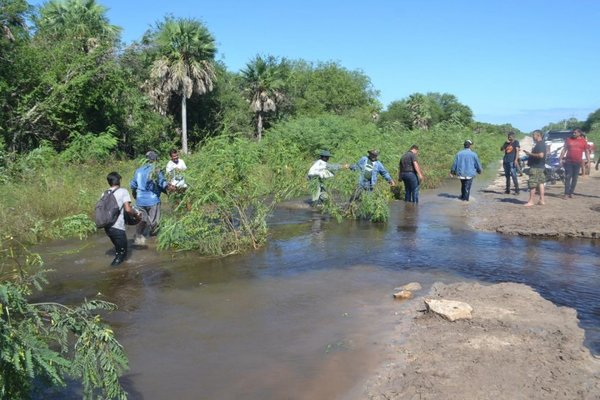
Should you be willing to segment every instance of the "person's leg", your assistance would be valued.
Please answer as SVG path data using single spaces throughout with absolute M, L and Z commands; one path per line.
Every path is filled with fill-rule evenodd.
M 401 177 L 402 181 L 404 185 L 405 191 L 405 196 L 404 198 L 405 202 L 410 202 L 413 196 L 412 187 L 408 174 L 402 172 Z
M 420 202 L 419 201 L 420 183 L 417 176 L 415 174 L 415 186 L 413 192 L 413 201 L 416 203 Z
M 577 182 L 579 174 L 580 168 L 580 164 L 574 163 L 565 163 L 565 194 L 571 197 L 575 189 Z M 567 177 L 569 177 L 569 185 L 567 188 Z
M 505 194 L 509 194 L 510 192 L 510 183 L 512 171 L 511 164 L 510 162 L 503 162 L 503 166 L 506 183 L 505 190 Z
M 111 264 L 112 266 L 118 265 L 123 262 L 126 256 L 127 252 L 127 240 L 126 233 L 124 230 L 113 228 L 106 228 L 105 231 L 108 237 L 109 237 L 115 248 L 115 257 Z
M 321 182 L 317 182 L 317 178 L 312 178 L 311 185 L 313 185 L 313 190 L 311 200 L 313 204 L 316 204 L 320 198 L 321 192 Z
M 158 232 L 160 220 L 161 213 L 160 211 L 161 207 L 161 203 L 159 203 L 155 205 L 150 207 L 148 211 L 149 223 L 149 235 L 152 236 L 156 235 Z
M 469 179 L 466 179 L 465 186 L 465 200 L 468 201 L 469 201 L 470 196 L 470 192 L 473 179 L 473 178 Z
M 533 200 L 536 192 L 536 188 L 535 187 L 533 188 L 530 187 L 529 193 L 529 197 L 528 202 L 523 206 L 527 206 L 527 207 L 535 205 Z M 543 186 L 542 184 L 541 186 Z
M 515 194 L 519 194 L 519 187 L 517 173 L 517 169 L 514 163 L 511 163 L 511 174 L 513 183 L 515 190 Z
M 460 199 L 464 201 L 465 200 L 467 200 L 466 195 L 466 179 L 460 179 L 461 183 L 461 194 Z
M 540 199 L 538 203 L 540 205 L 545 205 L 545 201 L 544 197 L 545 189 L 543 184 L 542 184 L 538 186 L 539 191 L 539 195 Z

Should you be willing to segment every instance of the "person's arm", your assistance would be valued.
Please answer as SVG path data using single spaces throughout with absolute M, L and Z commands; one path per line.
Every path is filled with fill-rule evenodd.
M 361 161 L 364 159 L 360 158 L 356 163 L 349 165 L 349 169 L 353 171 L 362 169 L 361 168 Z
M 559 156 L 559 162 L 562 166 L 563 162 L 563 161 L 567 151 L 567 147 L 565 142 L 565 145 L 563 147 Z
M 505 150 L 509 143 L 508 141 L 505 141 L 501 147 L 500 149 L 501 151 L 505 151 Z
M 399 182 L 402 178 L 401 179 L 402 169 L 402 159 L 401 157 L 398 167 L 398 180 Z
M 166 193 L 169 186 L 170 185 L 165 178 L 165 177 L 162 171 L 158 171 L 157 178 L 157 183 L 159 187 L 162 192 Z
M 458 156 L 455 156 L 453 163 L 451 167 L 450 174 L 454 176 L 455 175 L 457 175 L 457 171 Z
M 134 180 L 133 178 L 130 182 L 130 187 L 132 191 L 132 195 L 135 200 L 137 197 L 137 181 L 134 175 Z
M 518 168 L 519 164 L 520 152 L 520 146 L 516 146 L 515 149 L 515 158 L 514 163 L 517 168 Z
M 479 159 L 477 155 L 475 157 L 475 168 L 478 174 L 481 174 L 482 172 L 482 167 Z
M 389 173 L 381 162 L 378 162 L 379 166 L 378 171 L 391 186 L 395 186 L 396 184 Z
M 420 181 L 423 181 L 424 179 L 421 169 L 416 159 L 413 163 L 414 168 L 416 173 L 419 178 Z

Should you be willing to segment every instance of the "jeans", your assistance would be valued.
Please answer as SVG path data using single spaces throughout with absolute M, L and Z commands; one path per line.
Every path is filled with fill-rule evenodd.
M 513 185 L 514 183 L 515 192 L 519 192 L 519 188 L 517 174 L 517 169 L 514 162 L 503 162 L 504 173 L 506 178 L 506 192 L 510 191 L 510 182 L 512 177 Z
M 473 178 L 471 178 L 465 179 L 461 178 L 461 195 L 460 199 L 464 201 L 469 201 L 470 194 Z
M 419 188 L 420 190 L 419 180 L 417 176 L 414 172 L 401 172 L 401 178 L 404 184 L 405 188 L 405 202 L 411 202 L 418 203 L 419 199 Z
M 565 189 L 564 194 L 569 195 L 573 194 L 576 186 L 579 174 L 581 167 L 580 163 L 564 162 L 565 178 Z
M 127 241 L 126 232 L 123 230 L 111 227 L 109 228 L 105 228 L 105 232 L 115 247 L 115 251 L 117 256 L 121 255 L 124 256 L 127 251 Z

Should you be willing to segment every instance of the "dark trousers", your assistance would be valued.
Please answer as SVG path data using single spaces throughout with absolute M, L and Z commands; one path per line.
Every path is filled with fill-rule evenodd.
M 405 190 L 405 202 L 411 202 L 418 203 L 419 197 L 419 191 L 420 187 L 419 184 L 419 180 L 417 176 L 414 172 L 401 172 L 401 178 L 404 184 Z
M 127 252 L 127 239 L 125 230 L 117 229 L 112 227 L 110 228 L 105 228 L 105 232 L 113 244 L 115 248 L 116 255 L 125 255 Z
M 577 163 L 566 162 L 564 163 L 565 177 L 565 192 L 564 190 L 565 195 L 570 195 L 574 192 L 578 179 L 579 173 L 581 168 L 581 164 Z
M 511 178 L 514 185 L 515 191 L 518 192 L 519 190 L 518 180 L 517 175 L 517 169 L 514 163 L 515 162 L 503 162 L 503 166 L 506 179 L 506 191 L 510 191 L 510 184 Z
M 469 201 L 469 199 L 473 178 L 465 179 L 461 179 L 461 195 L 460 199 L 464 201 Z

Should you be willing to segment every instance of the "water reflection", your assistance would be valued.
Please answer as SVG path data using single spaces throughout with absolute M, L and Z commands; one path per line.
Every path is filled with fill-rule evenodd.
M 96 238 L 80 253 L 55 256 L 47 264 L 57 269 L 48 296 L 69 302 L 100 293 L 120 306 L 120 311 L 109 316 L 130 357 L 131 371 L 124 381 L 134 398 L 302 399 L 333 398 L 345 393 L 385 357 L 385 347 L 403 304 L 390 299 L 393 288 L 411 281 L 421 281 L 425 292 L 434 281 L 477 280 L 490 283 L 510 281 L 528 284 L 555 303 L 575 308 L 586 332 L 586 344 L 596 353 L 600 352 L 600 298 L 600 245 L 588 240 L 540 240 L 469 231 L 465 223 L 466 208 L 463 203 L 431 192 L 417 205 L 394 202 L 388 224 L 373 224 L 361 221 L 336 222 L 308 209 L 277 210 L 272 220 L 273 233 L 266 248 L 249 254 L 216 259 L 187 254 L 156 253 L 153 249 L 134 252 L 123 268 L 109 269 L 104 252 L 109 246 L 103 238 Z M 69 248 L 69 242 L 52 244 L 47 251 Z M 441 187 L 440 194 L 450 191 Z

